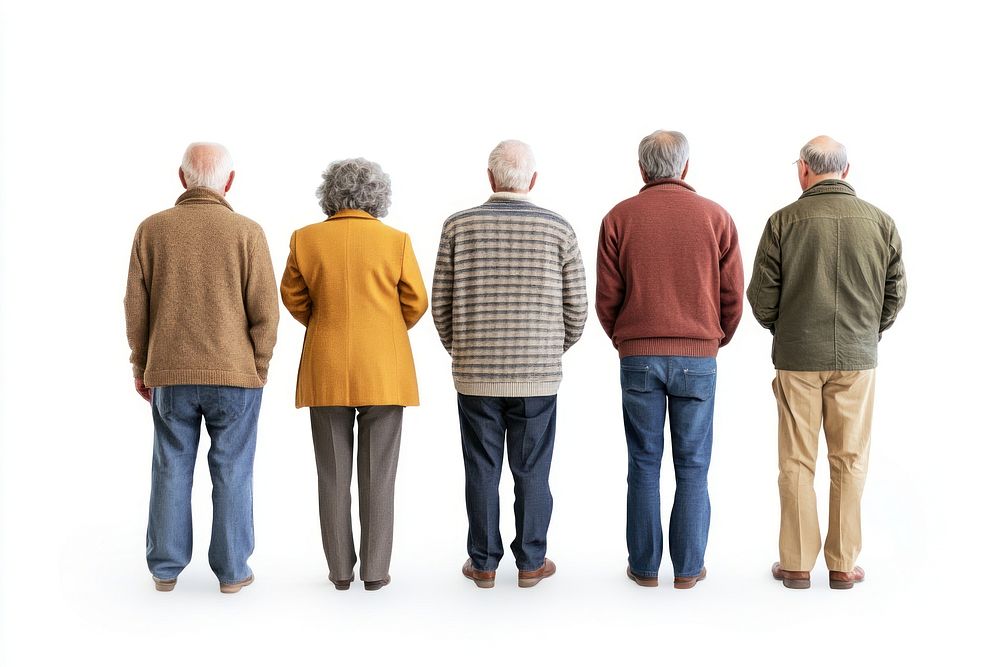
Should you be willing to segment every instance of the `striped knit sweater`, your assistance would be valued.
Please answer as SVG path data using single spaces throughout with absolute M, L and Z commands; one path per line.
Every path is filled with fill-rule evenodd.
M 585 275 L 574 230 L 561 216 L 528 202 L 525 194 L 497 192 L 483 205 L 451 215 L 444 223 L 433 281 L 432 313 L 440 338 L 452 357 L 455 387 L 460 394 L 502 397 L 548 396 L 557 393 L 561 378 L 561 355 L 581 337 L 588 310 Z

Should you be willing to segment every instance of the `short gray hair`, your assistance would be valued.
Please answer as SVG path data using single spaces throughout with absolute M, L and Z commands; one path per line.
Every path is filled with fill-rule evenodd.
M 224 191 L 233 170 L 233 160 L 227 148 L 219 143 L 201 142 L 189 144 L 182 158 L 181 168 L 187 187 L 203 187 L 222 192 Z
M 848 161 L 846 147 L 842 144 L 826 136 L 820 136 L 812 140 L 802 147 L 800 151 L 800 159 L 816 174 L 825 174 L 832 173 L 841 174 L 848 167 Z
M 391 201 L 391 183 L 390 178 L 377 163 L 360 158 L 331 162 L 322 174 L 323 181 L 316 191 L 322 209 L 329 217 L 344 209 L 355 209 L 362 210 L 377 218 L 387 214 Z
M 690 152 L 688 140 L 682 132 L 659 130 L 643 138 L 639 145 L 638 153 L 640 166 L 649 181 L 667 178 L 680 178 L 688 161 Z
M 529 145 L 519 140 L 503 140 L 490 153 L 488 161 L 488 169 L 493 174 L 494 182 L 497 188 L 508 189 L 519 191 L 527 191 L 536 170 L 533 152 Z

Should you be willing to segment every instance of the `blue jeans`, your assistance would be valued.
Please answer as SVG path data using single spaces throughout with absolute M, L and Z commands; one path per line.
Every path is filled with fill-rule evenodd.
M 624 423 L 629 457 L 626 535 L 630 567 L 635 574 L 646 577 L 657 577 L 662 556 L 663 538 L 660 511 L 660 472 L 664 446 L 664 424 L 668 412 L 676 486 L 669 527 L 669 548 L 675 576 L 684 577 L 698 575 L 703 567 L 710 520 L 710 504 L 707 485 L 707 476 L 712 450 L 714 405 L 716 382 L 716 359 L 709 357 L 658 356 L 632 356 L 621 359 L 621 377 Z
M 192 558 L 191 494 L 202 416 L 212 442 L 207 456 L 213 487 L 213 521 L 209 554 L 210 567 L 222 583 L 235 583 L 250 577 L 251 571 L 246 562 L 254 548 L 252 497 L 252 474 L 262 390 L 210 385 L 177 385 L 154 388 L 152 402 L 154 437 L 151 492 L 147 536 L 147 563 L 153 576 L 160 579 L 175 579 Z
M 553 505 L 548 481 L 554 444 L 556 421 L 556 396 L 515 398 L 483 397 L 457 394 L 466 477 L 466 501 L 469 524 L 468 551 L 474 568 L 483 571 L 495 571 L 503 553 L 499 528 L 499 486 L 506 435 L 508 461 L 514 481 L 516 537 L 510 545 L 519 571 L 533 571 L 543 566 L 547 547 L 547 533 Z

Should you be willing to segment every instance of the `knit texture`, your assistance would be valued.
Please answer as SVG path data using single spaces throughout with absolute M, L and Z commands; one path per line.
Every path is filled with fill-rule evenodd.
M 408 332 L 428 309 L 427 295 L 409 235 L 386 225 L 362 210 L 345 209 L 323 222 L 303 227 L 292 234 L 288 259 L 281 283 L 281 298 L 292 316 L 307 327 L 300 361 L 296 394 L 296 407 L 397 405 L 412 406 L 419 404 L 417 380 Z
M 561 216 L 530 203 L 524 195 L 496 192 L 485 204 L 451 215 L 443 225 L 432 290 L 432 314 L 442 342 L 452 356 L 453 378 L 459 394 L 504 397 L 546 396 L 556 394 L 562 377 L 561 355 L 581 337 L 587 314 L 585 274 L 574 230 Z
M 731 340 L 741 318 L 744 280 L 737 230 L 731 217 L 721 206 L 696 194 L 691 186 L 679 179 L 664 179 L 648 183 L 639 194 L 616 205 L 603 220 L 599 237 L 596 310 L 603 327 L 622 357 L 640 355 L 717 356 L 718 348 Z
M 277 289 L 267 241 L 259 224 L 234 212 L 224 197 L 207 188 L 190 188 L 179 197 L 174 207 L 149 217 L 138 226 L 133 243 L 125 297 L 126 327 L 134 375 L 150 387 L 185 384 L 259 388 L 265 384 L 270 360 L 276 340 L 278 317 Z

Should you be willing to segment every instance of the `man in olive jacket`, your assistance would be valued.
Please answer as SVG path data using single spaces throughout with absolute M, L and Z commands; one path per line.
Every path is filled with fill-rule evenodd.
M 802 197 L 771 216 L 760 241 L 747 294 L 755 318 L 773 334 L 774 390 L 779 412 L 779 489 L 781 505 L 779 561 L 772 566 L 772 575 L 790 588 L 809 588 L 811 571 L 821 548 L 813 481 L 821 422 L 827 439 L 831 482 L 828 532 L 824 550 L 832 588 L 847 589 L 864 580 L 864 571 L 855 563 L 861 547 L 860 502 L 867 470 L 878 343 L 883 332 L 892 325 L 904 302 L 906 287 L 900 240 L 893 220 L 881 210 L 857 197 L 845 179 L 849 169 L 845 146 L 822 135 L 805 144 L 797 161 Z

